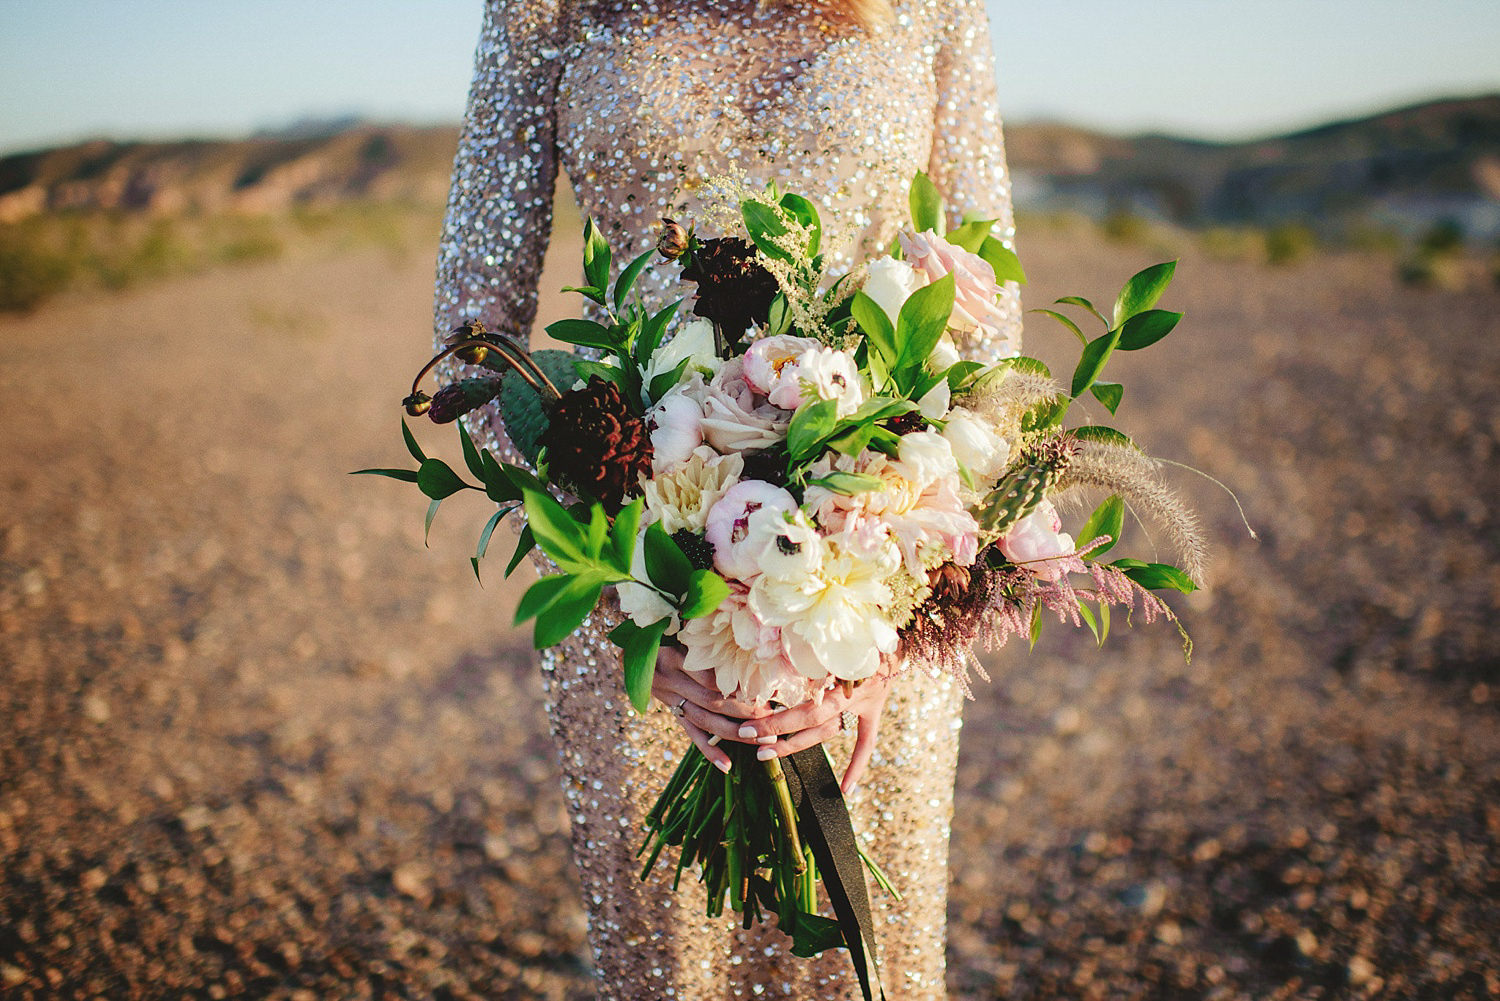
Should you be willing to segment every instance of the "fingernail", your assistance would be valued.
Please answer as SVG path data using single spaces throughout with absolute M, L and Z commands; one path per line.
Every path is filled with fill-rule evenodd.
M 707 742 L 709 746 L 716 746 L 722 739 L 720 735 L 714 733 Z
M 717 758 L 713 759 L 713 764 L 722 772 L 726 774 L 731 770 L 731 761 L 727 756 L 721 759 Z
M 775 748 L 770 746 L 762 746 L 757 751 L 756 756 L 759 761 L 768 761 L 777 757 L 777 752 Z
M 740 727 L 738 731 L 739 737 L 747 739 L 756 738 L 756 731 L 753 725 L 745 724 Z
M 768 745 L 776 743 L 779 738 L 774 734 L 763 736 L 757 738 L 757 743 L 764 745 Z

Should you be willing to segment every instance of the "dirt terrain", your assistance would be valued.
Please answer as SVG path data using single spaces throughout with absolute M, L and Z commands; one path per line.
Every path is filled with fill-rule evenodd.
M 450 501 L 423 549 L 420 498 L 404 485 L 344 475 L 356 467 L 401 463 L 397 402 L 425 354 L 431 267 L 426 247 L 403 256 L 374 250 L 313 255 L 106 296 L 64 298 L 28 317 L 0 319 L 0 389 L 5 400 L 0 500 L 0 998 L 592 998 L 593 992 L 561 797 L 526 638 L 507 626 L 515 585 L 476 586 L 466 563 L 484 506 Z M 1053 628 L 1032 657 L 1014 647 L 997 654 L 965 724 L 951 894 L 950 986 L 957 998 L 1480 998 L 1500 993 L 1500 630 L 1500 462 L 1500 295 L 1405 290 L 1385 257 L 1325 256 L 1276 270 L 1188 254 L 1168 303 L 1190 317 L 1162 348 L 1121 359 L 1121 425 L 1154 451 L 1212 472 L 1236 488 L 1261 539 L 1248 538 L 1228 497 L 1187 472 L 1180 476 L 1218 543 L 1215 588 L 1178 604 L 1198 647 L 1186 665 L 1170 628 L 1118 632 L 1105 650 Z M 1069 292 L 1104 298 L 1156 254 L 1078 233 L 1022 233 L 1033 306 Z M 1071 338 L 1037 318 L 1027 343 L 1046 358 L 1071 359 Z M 427 433 L 431 449 L 450 449 L 451 432 Z M 571 277 L 555 265 L 544 288 Z

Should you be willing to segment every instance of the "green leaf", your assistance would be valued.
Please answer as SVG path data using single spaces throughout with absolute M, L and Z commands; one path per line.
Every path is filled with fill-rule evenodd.
M 369 468 L 352 471 L 350 475 L 358 475 L 365 474 L 382 476 L 406 482 L 416 483 L 418 479 L 418 470 L 389 468 Z
M 458 425 L 464 459 L 467 466 L 471 473 L 483 483 L 486 471 L 478 450 L 464 424 L 460 421 Z
M 978 252 L 979 256 L 992 266 L 997 282 L 1015 282 L 1023 285 L 1027 283 L 1027 278 L 1018 256 L 995 237 L 991 236 L 984 240 Z
M 943 209 L 943 201 L 940 193 L 926 172 L 918 171 L 913 179 L 909 191 L 909 206 L 913 228 L 917 233 L 930 230 L 941 236 L 946 230 Z
M 638 497 L 621 509 L 617 515 L 611 528 L 611 551 L 604 556 L 615 571 L 628 578 L 630 574 L 640 522 L 644 509 L 645 501 L 643 497 Z
M 1071 406 L 1071 399 L 1064 395 L 1059 394 L 1036 404 L 1022 415 L 1021 427 L 1023 431 L 1028 433 L 1058 426 L 1062 421 Z
M 963 387 L 987 367 L 984 363 L 970 360 L 962 360 L 949 368 L 945 374 L 951 391 L 957 391 Z
M 613 351 L 618 350 L 619 342 L 615 335 L 611 333 L 610 329 L 598 323 L 578 318 L 568 318 L 551 323 L 545 328 L 549 337 L 561 342 Z
M 1075 598 L 1077 610 L 1081 618 L 1091 631 L 1098 644 L 1102 645 L 1101 633 L 1092 608 L 1079 599 Z
M 1183 316 L 1181 312 L 1153 309 L 1147 309 L 1129 318 L 1122 326 L 1119 346 L 1119 350 L 1139 350 L 1160 340 L 1172 331 Z
M 983 242 L 989 235 L 996 220 L 988 219 L 970 219 L 954 230 L 948 233 L 945 238 L 950 243 L 972 253 L 978 253 L 982 246 Z
M 585 277 L 590 286 L 600 291 L 608 286 L 612 257 L 608 244 L 591 217 L 586 220 L 583 237 L 583 261 Z
M 1060 312 L 1044 308 L 1036 308 L 1028 312 L 1039 313 L 1049 316 L 1066 327 L 1073 332 L 1083 345 L 1087 346 L 1088 338 L 1073 320 Z
M 517 544 L 514 550 L 505 570 L 505 577 L 509 577 L 530 552 L 536 548 L 535 537 L 529 525 L 525 525 L 520 531 Z
M 498 461 L 486 450 L 480 450 L 480 459 L 483 470 L 481 477 L 487 497 L 499 505 L 511 501 L 519 501 L 522 497 L 521 491 L 515 486 Z
M 852 428 L 842 433 L 837 434 L 827 442 L 827 447 L 841 454 L 853 457 L 858 455 L 867 447 L 874 435 L 877 427 L 872 423 L 867 423 Z
M 1089 343 L 1085 348 L 1072 379 L 1070 394 L 1075 399 L 1093 384 L 1105 366 L 1119 339 L 1119 330 L 1102 335 Z
M 794 461 L 799 461 L 808 456 L 834 431 L 837 423 L 837 400 L 820 400 L 801 406 L 793 416 L 788 429 L 787 446 L 789 457 Z
M 614 285 L 614 301 L 616 310 L 621 309 L 640 272 L 649 264 L 652 255 L 657 251 L 653 248 L 647 250 L 632 261 L 622 272 Z
M 441 459 L 429 458 L 423 461 L 417 473 L 417 484 L 424 494 L 434 500 L 442 500 L 469 486 Z
M 850 307 L 852 316 L 864 334 L 867 342 L 884 360 L 887 368 L 891 367 L 899 355 L 893 326 L 885 311 L 871 298 L 863 292 L 857 292 L 852 298 Z
M 435 518 L 437 512 L 441 503 L 441 499 L 433 499 L 430 503 L 424 521 L 424 546 L 429 544 L 430 534 L 430 530 Z
M 625 688 L 631 703 L 638 712 L 644 713 L 649 709 L 655 664 L 662 637 L 671 620 L 664 618 L 644 628 L 627 619 L 614 628 L 609 634 L 611 641 L 621 648 Z
M 1120 328 L 1129 318 L 1154 307 L 1170 283 L 1175 272 L 1176 260 L 1151 266 L 1132 276 L 1120 292 L 1115 305 L 1113 327 Z
M 1123 528 L 1125 507 L 1122 497 L 1117 494 L 1109 497 L 1096 508 L 1081 530 L 1076 543 L 1076 548 L 1080 550 L 1086 548 L 1087 544 L 1102 536 L 1109 536 L 1111 541 L 1094 550 L 1090 555 L 1091 559 L 1101 556 L 1118 542 Z
M 1090 392 L 1108 409 L 1111 414 L 1115 414 L 1123 397 L 1124 386 L 1118 383 L 1097 381 L 1090 387 Z
M 1110 323 L 1089 299 L 1079 296 L 1065 296 L 1054 301 L 1058 304 L 1076 305 L 1085 308 L 1096 317 L 1107 330 L 1111 327 Z
M 541 549 L 564 569 L 578 571 L 588 569 L 590 564 L 585 551 L 585 539 L 583 527 L 547 492 L 528 488 L 523 495 L 527 520 Z
M 1033 607 L 1029 631 L 1029 640 L 1030 648 L 1034 650 L 1036 644 L 1039 638 L 1042 626 L 1042 619 L 1041 615 L 1042 605 L 1039 603 Z
M 574 362 L 575 370 L 579 378 L 587 381 L 594 377 L 623 386 L 625 372 L 620 366 L 593 360 L 580 358 Z
M 544 576 L 529 587 L 518 602 L 514 616 L 514 624 L 519 625 L 536 616 L 552 605 L 565 588 L 576 579 L 574 575 L 564 573 Z
M 1125 447 L 1139 450 L 1137 445 L 1125 434 L 1113 428 L 1099 425 L 1087 425 L 1073 429 L 1070 433 L 1075 437 L 1081 440 Z
M 692 362 L 692 358 L 686 358 L 670 371 L 659 374 L 652 380 L 649 389 L 650 398 L 654 401 L 658 401 L 681 381 L 683 373 Z
M 1022 373 L 1036 375 L 1050 379 L 1051 373 L 1047 365 L 1038 359 L 1023 355 L 1008 359 L 1015 370 Z
M 568 292 L 579 293 L 601 305 L 605 305 L 605 296 L 602 288 L 591 286 L 562 286 L 561 292 Z
M 709 569 L 699 569 L 693 571 L 689 579 L 682 605 L 681 613 L 682 619 L 691 619 L 703 617 L 715 611 L 729 594 L 729 586 L 720 575 Z
M 476 578 L 482 584 L 479 571 L 479 564 L 486 554 L 489 543 L 495 529 L 503 518 L 513 510 L 513 508 L 503 508 L 496 511 L 487 522 L 480 535 L 475 555 L 471 560 Z
M 921 370 L 944 332 L 953 311 L 955 295 L 955 278 L 950 274 L 913 292 L 902 306 L 898 317 L 895 340 L 899 350 L 898 361 L 893 367 L 898 377 L 903 370 L 912 369 Z
M 581 575 L 572 579 L 568 587 L 564 588 L 552 604 L 537 616 L 534 628 L 533 639 L 534 648 L 540 650 L 556 645 L 564 640 L 581 626 L 585 618 L 597 607 L 604 585 L 595 575 Z
M 839 494 L 850 495 L 882 489 L 886 482 L 879 477 L 869 474 L 839 471 L 835 471 L 823 476 L 809 481 L 807 486 L 819 486 Z
M 742 203 L 741 208 L 748 235 L 759 250 L 769 258 L 790 262 L 794 257 L 774 241 L 789 232 L 777 207 L 753 200 L 747 200 Z
M 653 522 L 646 530 L 644 541 L 644 554 L 647 574 L 651 582 L 662 590 L 680 598 L 687 590 L 693 570 L 692 565 L 680 547 L 665 531 L 659 522 Z
M 809 237 L 806 252 L 809 258 L 815 257 L 819 251 L 822 233 L 821 219 L 814 203 L 799 195 L 789 193 L 781 196 L 778 204 L 803 227 L 809 230 Z
M 1197 590 L 1197 586 L 1188 575 L 1178 568 L 1170 565 L 1122 559 L 1110 564 L 1121 569 L 1140 586 L 1149 590 L 1175 590 L 1189 595 Z
M 426 460 L 427 457 L 417 442 L 405 420 L 402 420 L 402 426 L 403 438 L 407 448 L 413 458 L 420 463 Z
M 1098 608 L 1098 612 L 1100 632 L 1100 647 L 1109 636 L 1111 618 L 1110 607 L 1108 603 L 1100 601 Z
M 594 502 L 589 509 L 589 519 L 586 525 L 586 553 L 592 562 L 599 563 L 606 543 L 609 539 L 610 526 L 609 519 L 601 504 Z
M 661 344 L 667 327 L 683 300 L 679 299 L 646 318 L 636 343 L 636 359 L 642 364 L 652 356 Z

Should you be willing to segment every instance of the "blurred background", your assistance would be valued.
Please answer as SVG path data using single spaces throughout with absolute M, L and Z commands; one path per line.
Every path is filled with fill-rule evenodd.
M 356 467 L 402 464 L 398 402 L 428 350 L 434 250 L 481 5 L 465 2 L 196 3 L 8 0 L 0 20 L 0 388 L 5 394 L 0 496 L 0 998 L 592 998 L 564 807 L 527 637 L 508 626 L 516 588 L 492 558 L 481 589 L 467 567 L 484 506 L 446 503 L 424 549 L 419 497 L 397 484 L 345 476 Z M 1198 647 L 1184 664 L 1171 629 L 1118 630 L 1104 651 L 1054 628 L 1034 652 L 1002 650 L 966 713 L 950 901 L 950 988 L 958 998 L 1481 998 L 1500 994 L 1500 629 L 1500 466 L 1500 6 L 1466 0 L 1432 4 L 1256 4 L 989 4 L 1032 307 L 1071 293 L 1106 299 L 1140 266 L 1182 258 L 1167 306 L 1189 314 L 1167 347 L 1115 362 L 1129 389 L 1118 422 L 1151 450 L 1208 471 L 1235 488 L 1261 538 L 1248 538 L 1232 500 L 1190 472 L 1177 479 L 1204 515 L 1218 552 L 1215 586 L 1178 604 Z M 578 272 L 578 216 L 564 185 L 543 290 L 542 324 L 575 309 L 555 291 Z M 1034 317 L 1027 351 L 1068 367 L 1073 338 Z M 428 451 L 452 455 L 450 434 L 427 431 Z

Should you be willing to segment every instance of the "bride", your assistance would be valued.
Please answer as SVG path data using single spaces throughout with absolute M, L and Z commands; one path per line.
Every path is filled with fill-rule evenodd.
M 760 185 L 772 180 L 817 202 L 823 218 L 849 224 L 843 244 L 831 250 L 835 273 L 883 251 L 907 216 L 906 189 L 916 170 L 927 170 L 953 213 L 997 220 L 1008 239 L 1012 215 L 983 0 L 488 0 L 440 251 L 436 303 L 438 337 L 471 316 L 524 338 L 532 327 L 558 169 L 565 169 L 581 206 L 624 260 L 655 243 L 660 218 L 698 219 L 712 199 L 712 178 L 737 175 Z M 789 940 L 771 927 L 704 918 L 701 887 L 638 879 L 642 818 L 674 768 L 683 730 L 722 768 L 728 760 L 716 743 L 738 739 L 783 755 L 825 739 L 836 757 L 850 756 L 843 782 L 855 825 L 905 900 L 875 894 L 875 922 L 887 995 L 907 1001 L 944 998 L 947 855 L 962 699 L 952 683 L 919 670 L 808 706 L 767 714 L 725 699 L 682 670 L 680 656 L 664 650 L 654 691 L 663 711 L 637 715 L 625 697 L 607 615 L 594 615 L 570 640 L 541 654 L 548 711 L 557 746 L 602 999 L 858 998 L 859 989 L 842 950 L 809 961 L 789 955 Z M 680 297 L 670 267 L 637 285 L 648 299 Z M 487 443 L 504 459 L 519 460 L 495 425 Z M 1019 330 L 1019 307 L 1012 288 L 1004 298 L 1011 337 Z M 968 356 L 986 360 L 995 345 L 960 344 Z

